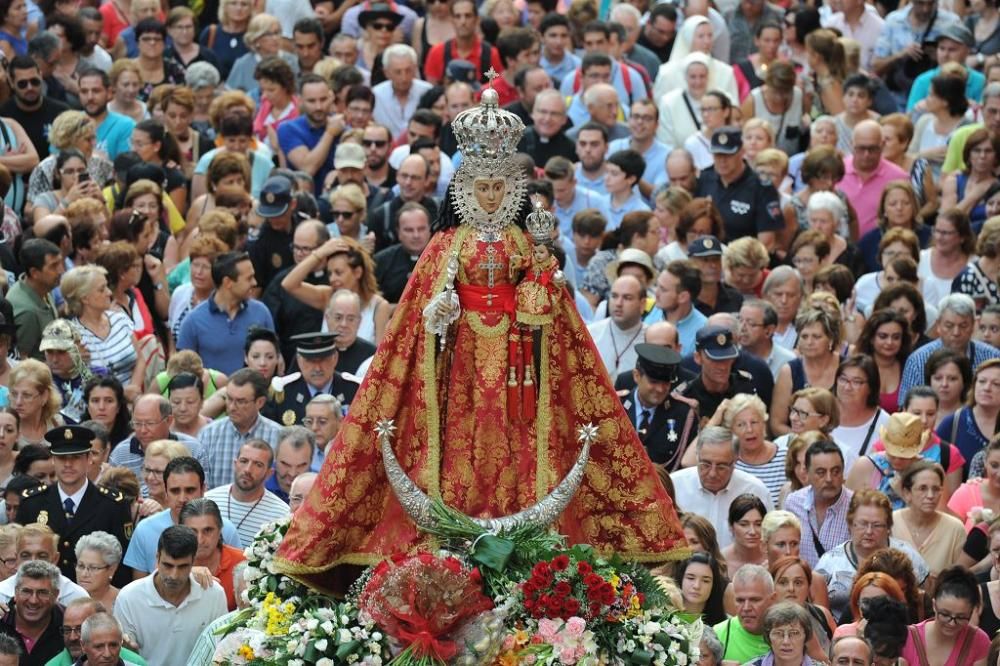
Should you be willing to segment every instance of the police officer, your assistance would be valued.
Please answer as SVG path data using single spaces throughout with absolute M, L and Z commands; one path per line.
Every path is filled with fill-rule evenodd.
M 733 339 L 733 332 L 724 326 L 708 325 L 697 332 L 694 359 L 702 371 L 693 381 L 680 384 L 676 392 L 699 403 L 700 427 L 704 427 L 724 400 L 741 393 L 757 394 L 752 375 L 744 370 L 734 370 L 734 365 L 739 355 L 739 351 Z
M 59 537 L 59 568 L 66 577 L 76 581 L 76 565 L 75 544 L 79 538 L 96 531 L 103 531 L 117 538 L 125 553 L 133 530 L 132 516 L 129 503 L 119 492 L 89 482 L 87 476 L 94 432 L 82 426 L 71 425 L 50 429 L 45 436 L 56 464 L 57 484 L 52 486 L 43 485 L 25 491 L 15 519 L 19 524 L 39 523 L 48 525 Z M 112 585 L 119 586 L 129 583 L 132 577 L 127 567 L 120 566 L 112 580 Z
M 279 380 L 277 384 L 283 384 L 283 388 L 272 395 L 262 412 L 267 417 L 286 426 L 300 423 L 304 417 L 306 405 L 318 394 L 329 394 L 335 396 L 345 408 L 350 404 L 359 386 L 358 381 L 352 376 L 335 371 L 339 353 L 335 345 L 337 334 L 333 332 L 318 332 L 297 335 L 290 338 L 296 343 L 296 357 L 299 371 Z
M 735 239 L 747 236 L 755 236 L 770 250 L 774 248 L 776 232 L 785 227 L 778 192 L 771 182 L 758 176 L 745 161 L 742 143 L 742 133 L 739 127 L 727 126 L 715 130 L 712 135 L 711 150 L 713 157 L 713 167 L 703 170 L 699 176 L 695 197 L 710 197 L 723 218 L 726 238 Z
M 701 273 L 702 286 L 694 305 L 706 318 L 717 312 L 739 312 L 743 302 L 742 294 L 722 281 L 722 243 L 714 236 L 699 236 L 688 245 L 688 256 Z
M 698 427 L 696 406 L 690 399 L 670 393 L 677 380 L 681 357 L 676 351 L 656 344 L 642 343 L 636 346 L 637 362 L 632 372 L 635 387 L 630 391 L 619 391 L 624 407 L 651 460 L 671 471 L 678 469 L 686 446 L 697 435 Z

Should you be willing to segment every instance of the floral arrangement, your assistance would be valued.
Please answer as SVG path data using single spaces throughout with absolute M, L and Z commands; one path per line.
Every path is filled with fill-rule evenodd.
M 263 526 L 254 541 L 244 551 L 248 564 L 245 572 L 246 588 L 244 592 L 244 601 L 255 607 L 259 606 L 271 592 L 285 599 L 307 597 L 308 589 L 291 578 L 277 574 L 273 566 L 274 556 L 288 529 L 291 519 L 291 514 L 278 520 Z

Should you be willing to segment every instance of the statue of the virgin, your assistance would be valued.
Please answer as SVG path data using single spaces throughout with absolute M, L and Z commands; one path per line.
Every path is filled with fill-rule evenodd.
M 372 565 L 390 554 L 419 547 L 424 538 L 390 489 L 379 450 L 378 422 L 392 419 L 395 456 L 412 481 L 429 495 L 470 516 L 495 518 L 516 513 L 542 500 L 572 468 L 580 452 L 577 429 L 592 423 L 597 429 L 583 481 L 572 501 L 553 527 L 574 543 L 587 543 L 604 552 L 655 564 L 681 555 L 686 544 L 673 505 L 624 412 L 569 292 L 562 286 L 552 291 L 551 315 L 543 325 L 526 328 L 517 323 L 515 290 L 525 271 L 516 270 L 543 240 L 538 225 L 526 234 L 526 222 L 534 213 L 526 195 L 526 177 L 514 157 L 524 126 L 517 116 L 498 107 L 496 91 L 487 87 L 478 106 L 461 113 L 452 123 L 464 158 L 449 188 L 430 242 L 416 266 L 363 383 L 329 452 L 311 493 L 296 514 L 277 556 L 279 569 L 320 590 L 343 592 L 357 566 Z

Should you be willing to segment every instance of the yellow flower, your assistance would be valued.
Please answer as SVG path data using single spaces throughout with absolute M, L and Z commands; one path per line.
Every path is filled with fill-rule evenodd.
M 620 578 L 614 573 L 608 580 L 612 587 L 617 591 L 620 584 Z
M 245 644 L 240 647 L 238 651 L 238 655 L 247 661 L 251 661 L 255 658 L 255 654 L 253 649 L 248 645 Z

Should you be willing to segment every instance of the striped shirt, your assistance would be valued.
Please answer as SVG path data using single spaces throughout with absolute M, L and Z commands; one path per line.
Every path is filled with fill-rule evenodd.
M 129 468 L 140 480 L 141 491 L 142 497 L 148 497 L 148 489 L 145 483 L 145 476 L 142 470 L 144 462 L 144 448 L 134 435 L 118 443 L 112 450 L 108 461 L 112 466 Z M 199 441 L 185 434 L 170 432 L 167 439 L 179 442 L 189 448 L 190 454 L 204 466 L 204 451 Z
M 787 451 L 787 447 L 782 445 L 776 445 L 777 449 L 775 455 L 767 462 L 755 465 L 747 463 L 737 458 L 735 468 L 741 470 L 762 481 L 770 493 L 772 504 L 779 507 L 779 498 L 782 487 L 786 481 L 785 470 L 785 463 Z
M 244 502 L 236 500 L 231 494 L 231 483 L 208 490 L 203 497 L 213 500 L 218 506 L 222 515 L 235 524 L 241 540 L 245 544 L 251 544 L 262 526 L 282 518 L 290 513 L 290 507 L 274 494 L 266 490 L 260 500 L 255 502 Z
M 267 442 L 276 450 L 278 442 L 278 435 L 281 429 L 280 425 L 262 415 L 258 415 L 257 422 L 245 433 L 241 433 L 228 417 L 214 421 L 203 427 L 198 435 L 204 454 L 204 459 L 200 459 L 205 469 L 206 479 L 206 487 L 210 489 L 233 483 L 233 463 L 242 445 L 250 439 L 261 439 Z
M 137 360 L 137 356 L 134 344 L 133 322 L 121 311 L 109 311 L 105 313 L 110 325 L 108 336 L 102 338 L 88 328 L 76 317 L 70 322 L 79 333 L 82 341 L 90 353 L 90 365 L 92 369 L 105 369 L 124 385 L 130 383 Z

